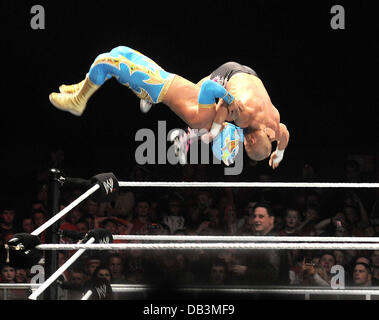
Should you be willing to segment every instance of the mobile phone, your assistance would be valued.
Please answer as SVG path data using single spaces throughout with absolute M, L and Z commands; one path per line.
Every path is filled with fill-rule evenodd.
M 305 264 L 312 264 L 312 258 L 308 257 L 305 257 Z

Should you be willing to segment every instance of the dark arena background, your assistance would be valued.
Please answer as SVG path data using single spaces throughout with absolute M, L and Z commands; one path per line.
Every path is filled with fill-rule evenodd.
M 1 209 L 12 208 L 16 211 L 16 220 L 20 227 L 23 219 L 31 215 L 32 205 L 36 203 L 49 169 L 55 167 L 68 176 L 87 178 L 101 172 L 113 172 L 119 180 L 178 181 L 379 182 L 379 151 L 377 87 L 378 35 L 377 12 L 370 1 L 341 2 L 337 1 L 288 2 L 282 1 L 216 1 L 212 3 L 180 1 L 172 2 L 92 1 L 16 1 L 2 0 L 1 7 L 2 76 L 1 81 L 1 146 L 0 151 L 2 191 L 0 197 Z M 77 117 L 54 108 L 49 101 L 49 93 L 58 91 L 59 85 L 77 83 L 83 79 L 96 56 L 120 45 L 130 46 L 151 58 L 166 70 L 196 83 L 224 62 L 236 61 L 257 71 L 290 134 L 290 141 L 279 168 L 272 170 L 266 159 L 253 167 L 244 156 L 244 168 L 239 176 L 224 176 L 224 165 L 182 165 L 160 164 L 151 164 L 137 165 L 134 154 L 141 142 L 135 140 L 136 131 L 147 127 L 157 133 L 158 121 L 166 121 L 167 129 L 186 128 L 186 124 L 163 104 L 156 105 L 146 114 L 139 112 L 139 98 L 112 78 L 89 101 L 83 116 Z M 378 189 L 357 190 L 377 236 L 379 228 L 373 221 L 379 216 Z M 319 218 L 331 217 L 340 207 L 331 200 L 343 197 L 342 192 L 325 192 Z M 248 200 L 261 200 L 259 192 L 242 190 L 234 195 L 239 217 L 243 217 Z M 291 199 L 296 199 L 295 190 L 289 190 L 278 195 L 274 192 L 264 199 L 273 201 L 282 216 Z M 333 5 L 342 5 L 345 11 L 345 28 L 334 30 L 331 25 Z M 45 11 L 44 29 L 32 29 L 33 5 L 41 5 Z M 136 191 L 136 200 L 141 193 L 159 202 L 163 193 L 171 196 L 170 190 L 145 190 Z

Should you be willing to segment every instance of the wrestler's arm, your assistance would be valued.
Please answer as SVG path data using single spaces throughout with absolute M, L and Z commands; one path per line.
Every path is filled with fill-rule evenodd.
M 288 144 L 289 140 L 289 132 L 287 128 L 284 124 L 280 123 L 279 126 L 279 137 L 277 140 L 278 144 L 277 145 L 277 149 L 271 154 L 269 162 L 269 165 L 274 169 L 278 167 L 280 163 L 283 158 L 283 155 L 284 151 Z
M 282 123 L 280 123 L 279 126 L 280 135 L 278 141 L 278 150 L 283 150 L 287 147 L 289 140 L 289 132 L 286 126 Z
M 222 131 L 224 122 L 226 121 L 228 114 L 227 104 L 224 100 L 220 99 L 216 108 L 217 110 L 216 114 L 209 132 L 201 136 L 202 141 L 206 143 L 209 143 Z

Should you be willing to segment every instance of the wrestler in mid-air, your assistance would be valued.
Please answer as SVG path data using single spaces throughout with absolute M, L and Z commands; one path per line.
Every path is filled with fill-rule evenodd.
M 201 138 L 205 141 L 214 141 L 213 154 L 227 165 L 233 163 L 238 151 L 238 144 L 235 139 L 236 135 L 243 141 L 246 152 L 250 159 L 260 161 L 270 156 L 269 164 L 274 168 L 278 166 L 283 157 L 284 150 L 288 144 L 289 134 L 285 126 L 280 123 L 278 110 L 271 104 L 270 99 L 262 83 L 253 70 L 235 63 L 226 63 L 197 85 L 176 74 L 167 72 L 150 59 L 134 49 L 120 45 L 107 53 L 100 54 L 95 60 L 84 80 L 78 84 L 60 86 L 60 93 L 51 93 L 49 97 L 51 102 L 55 107 L 79 116 L 84 112 L 88 100 L 92 95 L 104 82 L 112 77 L 116 78 L 118 82 L 130 88 L 141 100 L 140 106 L 142 111 L 147 112 L 152 104 L 162 103 L 166 105 L 185 122 L 191 129 L 205 129 L 210 132 Z M 278 141 L 277 149 L 271 154 L 271 141 Z M 234 121 L 238 127 L 225 121 Z

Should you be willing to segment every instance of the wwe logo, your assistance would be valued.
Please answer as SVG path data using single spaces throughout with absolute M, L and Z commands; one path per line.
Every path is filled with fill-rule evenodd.
M 108 194 L 113 191 L 113 180 L 114 179 L 110 178 L 108 179 L 104 182 L 103 183 L 104 189 L 105 187 L 106 194 Z
M 99 299 L 104 298 L 106 297 L 107 289 L 106 285 L 102 285 L 98 287 L 95 287 L 96 290 L 98 295 Z
M 110 238 L 109 237 L 105 237 L 101 239 L 100 238 L 99 243 L 109 243 L 110 242 Z

